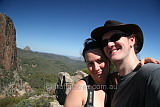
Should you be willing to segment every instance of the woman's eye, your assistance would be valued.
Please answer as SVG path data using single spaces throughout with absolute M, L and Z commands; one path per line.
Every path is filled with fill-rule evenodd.
M 87 62 L 88 67 L 89 66 L 93 65 L 93 62 Z
M 100 63 L 98 64 L 105 62 L 102 60 L 98 60 L 97 63 Z

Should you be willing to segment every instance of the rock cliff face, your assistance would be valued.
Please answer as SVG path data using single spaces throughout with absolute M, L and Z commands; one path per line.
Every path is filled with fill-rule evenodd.
M 16 31 L 12 20 L 7 16 L 3 14 L 0 14 L 0 99 L 2 99 L 6 97 L 6 96 L 10 96 L 15 97 L 20 96 L 29 91 L 30 93 L 32 90 L 29 84 L 23 82 L 18 73 L 16 72 L 19 70 L 20 70 L 18 65 L 17 67 L 17 56 L 16 39 Z
M 8 70 L 15 69 L 17 64 L 17 58 L 16 43 L 16 31 L 13 23 L 11 19 L 7 16 L 3 14 L 0 14 L 0 67 L 5 70 Z

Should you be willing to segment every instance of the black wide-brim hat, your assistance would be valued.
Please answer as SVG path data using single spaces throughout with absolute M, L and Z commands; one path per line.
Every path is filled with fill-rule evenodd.
M 143 40 L 144 42 L 142 30 L 141 29 L 138 25 L 134 24 L 125 24 L 117 21 L 111 20 L 109 20 L 105 22 L 104 26 L 99 27 L 95 29 L 91 32 L 91 37 L 96 40 L 101 41 L 103 35 L 107 32 L 113 30 L 120 30 L 127 33 L 134 34 L 135 34 L 136 40 L 137 45 L 136 54 L 140 52 L 143 46 Z

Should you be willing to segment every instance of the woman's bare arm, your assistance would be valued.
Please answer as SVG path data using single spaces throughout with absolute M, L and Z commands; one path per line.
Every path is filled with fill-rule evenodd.
M 81 80 L 77 82 L 71 90 L 67 96 L 67 97 L 65 101 L 64 107 L 83 107 L 85 104 L 87 100 L 87 94 L 88 96 L 87 91 L 87 89 L 85 81 Z

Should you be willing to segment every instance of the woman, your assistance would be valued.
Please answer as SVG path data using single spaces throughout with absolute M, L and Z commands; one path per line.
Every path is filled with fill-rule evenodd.
M 107 93 L 106 90 L 110 88 L 106 84 L 107 78 L 109 70 L 110 62 L 103 52 L 101 48 L 101 44 L 94 40 L 89 38 L 85 40 L 83 52 L 82 54 L 84 58 L 87 65 L 88 70 L 90 75 L 81 80 L 76 83 L 70 92 L 67 96 L 64 107 L 104 107 L 108 105 L 111 101 L 110 97 L 107 98 L 107 94 L 111 94 L 109 93 L 111 92 Z M 108 77 L 113 77 L 112 80 L 113 86 L 117 79 L 119 78 L 115 75 L 110 76 Z M 146 59 L 148 60 L 142 60 L 143 63 L 145 63 L 145 61 L 152 62 L 156 61 L 156 60 L 148 58 Z M 112 88 L 114 89 L 114 87 L 110 87 Z M 114 92 L 114 91 L 115 90 L 111 91 Z M 110 102 L 109 103 L 105 103 L 108 102 Z M 158 63 L 160 62 L 155 62 Z

